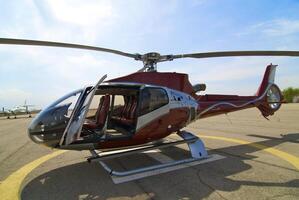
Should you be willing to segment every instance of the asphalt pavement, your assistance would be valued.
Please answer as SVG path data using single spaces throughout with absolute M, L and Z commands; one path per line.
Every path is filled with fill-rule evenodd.
M 217 154 L 223 156 L 223 159 L 180 169 L 119 184 L 115 184 L 108 173 L 97 163 L 86 163 L 86 157 L 90 155 L 87 151 L 74 151 L 58 152 L 34 143 L 27 136 L 26 128 L 32 119 L 26 117 L 15 119 L 0 118 L 0 199 L 9 199 L 19 197 L 23 199 L 108 199 L 299 199 L 299 104 L 286 104 L 273 116 L 267 120 L 263 118 L 256 108 L 200 120 L 188 126 L 186 130 L 195 134 L 204 141 L 209 154 Z M 116 169 L 132 169 L 139 166 L 149 166 L 158 162 L 156 158 L 166 158 L 176 160 L 189 155 L 187 144 L 178 146 L 114 159 L 108 163 Z M 171 135 L 170 139 L 177 139 L 177 135 Z

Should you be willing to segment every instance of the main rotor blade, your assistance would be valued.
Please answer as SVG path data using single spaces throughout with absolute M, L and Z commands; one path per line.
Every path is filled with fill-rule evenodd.
M 56 42 L 48 41 L 30 40 L 20 39 L 4 38 L 0 38 L 0 44 L 19 45 L 24 45 L 43 46 L 55 47 L 72 48 L 89 50 L 106 52 L 120 55 L 132 58 L 137 59 L 138 55 L 124 52 L 116 50 L 106 48 L 91 46 L 77 44 L 67 43 Z
M 222 51 L 220 52 L 211 52 L 197 53 L 187 54 L 173 55 L 172 59 L 185 58 L 205 58 L 222 57 L 226 57 L 245 56 L 299 56 L 299 51 Z

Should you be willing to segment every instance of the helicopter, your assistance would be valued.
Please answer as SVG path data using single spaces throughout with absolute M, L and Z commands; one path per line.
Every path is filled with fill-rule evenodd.
M 200 92 L 206 89 L 206 84 L 191 85 L 187 74 L 171 72 L 157 72 L 157 63 L 186 58 L 194 58 L 199 59 L 221 57 L 250 56 L 299 56 L 299 51 L 225 51 L 170 55 L 160 55 L 157 51 L 144 54 L 133 54 L 112 49 L 76 44 L 34 40 L 0 38 L 0 44 L 15 45 L 29 45 L 55 47 L 72 48 L 105 52 L 127 57 L 143 62 L 143 67 L 136 72 L 128 75 L 108 80 L 105 74 L 95 85 L 82 88 L 69 93 L 54 102 L 44 109 L 33 119 L 28 128 L 28 135 L 33 142 L 52 148 L 74 150 L 89 150 L 92 154 L 88 161 L 102 161 L 111 154 L 103 155 L 95 151 L 106 152 L 112 152 L 118 149 L 126 149 L 125 153 L 113 152 L 112 156 L 138 152 L 154 148 L 160 148 L 183 143 L 188 143 L 192 158 L 188 160 L 179 161 L 173 164 L 190 162 L 199 159 L 208 158 L 203 142 L 196 136 L 183 130 L 183 128 L 199 119 L 255 107 L 259 110 L 265 118 L 275 113 L 284 102 L 282 92 L 274 82 L 277 65 L 271 64 L 267 66 L 262 80 L 256 94 L 249 96 L 210 94 L 201 95 Z M 160 141 L 173 133 L 177 134 L 184 140 L 166 143 Z M 108 170 L 110 174 L 123 175 L 109 169 L 105 164 L 101 163 L 104 168 Z

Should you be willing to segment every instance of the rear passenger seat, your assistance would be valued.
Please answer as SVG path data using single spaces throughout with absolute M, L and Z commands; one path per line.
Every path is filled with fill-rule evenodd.
M 112 119 L 113 120 L 121 125 L 132 126 L 134 125 L 134 121 L 136 112 L 137 104 L 137 98 L 134 96 L 129 96 L 125 98 L 128 98 L 126 102 L 120 115 L 121 116 L 113 116 Z

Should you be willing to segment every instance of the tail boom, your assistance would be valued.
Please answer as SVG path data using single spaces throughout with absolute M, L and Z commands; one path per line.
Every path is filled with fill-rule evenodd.
M 227 95 L 201 95 L 197 97 L 198 103 L 198 108 L 197 110 L 198 118 L 202 118 L 217 115 L 249 108 L 253 107 L 257 107 L 261 112 L 264 117 L 272 115 L 280 108 L 282 96 L 281 92 L 277 85 L 274 84 L 276 65 L 271 64 L 267 66 L 263 79 L 257 92 L 254 96 L 249 96 Z

